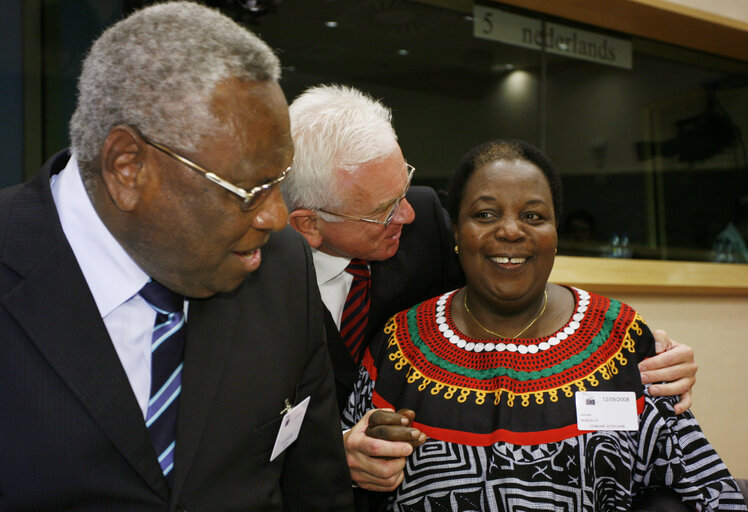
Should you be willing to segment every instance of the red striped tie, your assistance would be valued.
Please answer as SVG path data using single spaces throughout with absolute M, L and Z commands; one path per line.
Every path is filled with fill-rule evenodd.
M 353 359 L 358 362 L 364 346 L 364 339 L 370 305 L 370 291 L 371 281 L 367 260 L 353 259 L 345 270 L 354 276 L 344 307 L 340 329 L 341 336 Z

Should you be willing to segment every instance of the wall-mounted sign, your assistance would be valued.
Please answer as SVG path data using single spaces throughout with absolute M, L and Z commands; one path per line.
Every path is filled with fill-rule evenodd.
M 541 20 L 479 5 L 474 5 L 474 36 L 480 38 L 494 40 L 513 45 L 539 50 L 545 45 L 546 52 L 628 69 L 632 69 L 632 46 L 630 41 L 555 23 L 545 22 L 545 32 Z

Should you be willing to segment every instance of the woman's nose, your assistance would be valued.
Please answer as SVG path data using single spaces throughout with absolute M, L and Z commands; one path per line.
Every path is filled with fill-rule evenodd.
M 514 241 L 520 239 L 524 236 L 524 231 L 520 222 L 519 219 L 509 218 L 500 219 L 496 232 L 496 236 L 510 241 Z

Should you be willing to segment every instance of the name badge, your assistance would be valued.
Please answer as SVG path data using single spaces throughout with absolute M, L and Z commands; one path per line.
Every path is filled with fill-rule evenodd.
M 584 430 L 638 431 L 638 418 L 635 392 L 584 391 L 577 391 L 575 395 L 577 419 L 577 429 Z
M 283 414 L 281 425 L 269 460 L 272 461 L 297 439 L 304 417 L 310 401 L 310 395 L 296 406 L 285 409 L 280 413 Z

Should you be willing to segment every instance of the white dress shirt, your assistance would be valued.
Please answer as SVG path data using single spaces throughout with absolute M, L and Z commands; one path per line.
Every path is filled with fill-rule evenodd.
M 51 189 L 63 230 L 77 260 L 145 418 L 150 394 L 151 370 L 151 339 L 156 313 L 137 292 L 149 281 L 149 276 L 143 272 L 110 233 L 98 216 L 85 190 L 76 158 L 72 157 L 59 175 L 52 175 Z
M 322 300 L 325 305 L 330 312 L 334 321 L 339 331 L 343 311 L 346 299 L 353 281 L 353 275 L 344 270 L 352 260 L 342 257 L 329 255 L 318 250 L 312 249 L 313 258 L 316 276 Z

